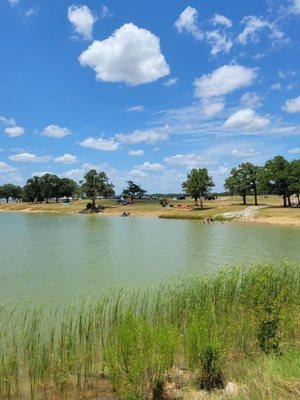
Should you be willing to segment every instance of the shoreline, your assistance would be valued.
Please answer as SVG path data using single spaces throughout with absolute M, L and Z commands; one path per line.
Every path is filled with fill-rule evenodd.
M 253 218 L 232 218 L 224 219 L 224 223 L 227 222 L 249 224 L 254 224 L 273 225 L 291 227 L 300 227 L 300 221 L 294 219 L 283 217 L 270 217 L 256 216 Z M 192 216 L 177 215 L 163 214 L 159 214 L 157 210 L 152 212 L 148 211 L 146 212 L 138 212 L 135 214 L 132 213 L 131 216 L 139 218 L 142 217 L 175 220 L 198 221 L 203 223 L 206 216 L 202 216 L 199 218 Z M 42 214 L 73 215 L 83 216 L 77 212 L 73 211 L 51 210 L 38 210 L 27 208 L 16 210 L 5 208 L 0 207 L 0 213 L 13 213 L 36 214 Z M 86 214 L 86 216 L 109 217 L 120 217 L 119 210 L 116 212 L 110 212 L 106 210 L 104 213 L 92 214 Z M 222 216 L 222 213 L 218 214 Z M 221 222 L 220 220 L 215 222 Z

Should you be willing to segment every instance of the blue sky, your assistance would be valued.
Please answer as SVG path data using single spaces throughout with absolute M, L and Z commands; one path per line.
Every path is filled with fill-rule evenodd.
M 188 1 L 181 0 L 161 1 L 132 0 L 120 1 L 15 0 L 0 0 L 0 183 L 9 182 L 22 185 L 30 175 L 49 172 L 79 180 L 88 169 L 95 168 L 106 171 L 119 192 L 129 178 L 143 185 L 149 192 L 164 191 L 179 191 L 188 170 L 194 167 L 207 167 L 215 182 L 217 190 L 222 190 L 224 180 L 233 166 L 245 161 L 261 164 L 279 153 L 289 159 L 300 158 L 300 78 L 299 74 L 300 52 L 300 0 Z

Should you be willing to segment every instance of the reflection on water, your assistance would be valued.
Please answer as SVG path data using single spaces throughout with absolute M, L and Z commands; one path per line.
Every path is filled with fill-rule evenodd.
M 0 213 L 0 303 L 12 303 L 22 301 L 42 301 L 67 302 L 77 300 L 87 296 L 95 296 L 113 285 L 154 284 L 172 275 L 213 270 L 225 264 L 261 259 L 283 257 L 300 262 L 300 228 L 226 223 L 217 223 L 206 225 L 198 221 L 166 220 L 147 218 L 130 218 L 87 216 L 73 216 L 18 214 Z

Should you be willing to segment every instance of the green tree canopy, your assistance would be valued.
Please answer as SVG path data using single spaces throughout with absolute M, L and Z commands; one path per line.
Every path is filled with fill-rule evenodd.
M 293 194 L 292 181 L 292 168 L 291 163 L 287 161 L 283 156 L 277 156 L 272 159 L 266 162 L 263 170 L 264 178 L 264 183 L 267 187 L 268 191 L 273 194 L 276 194 L 283 197 L 283 203 L 284 207 L 291 205 L 290 198 L 291 194 Z
M 5 198 L 7 203 L 8 203 L 10 198 L 15 199 L 13 200 L 22 198 L 22 190 L 20 186 L 18 186 L 11 184 L 5 184 L 1 186 L 0 187 L 0 198 Z
M 140 185 L 135 184 L 133 181 L 128 181 L 127 183 L 128 187 L 123 190 L 122 195 L 123 197 L 127 197 L 131 198 L 132 201 L 137 198 L 141 198 L 146 194 L 146 190 L 142 189 Z
M 214 185 L 212 178 L 210 177 L 206 168 L 202 168 L 198 169 L 194 168 L 187 176 L 187 180 L 181 184 L 187 195 L 191 196 L 197 204 L 199 199 L 202 210 L 203 208 L 203 200 L 209 193 Z
M 253 193 L 255 200 L 255 205 L 258 205 L 257 199 L 258 187 L 261 174 L 261 168 L 249 162 L 240 164 L 238 167 L 232 169 L 229 177 L 225 181 L 224 187 L 232 194 L 240 195 L 243 199 L 243 204 L 247 204 L 247 194 Z
M 114 186 L 109 180 L 105 172 L 98 172 L 94 169 L 89 170 L 84 176 L 84 180 L 82 184 L 82 190 L 86 197 L 91 199 L 94 207 L 95 207 L 95 202 L 96 198 L 100 196 L 107 197 L 114 195 Z
M 291 174 L 290 191 L 297 196 L 298 201 L 298 205 L 300 205 L 300 159 L 295 160 L 291 161 Z

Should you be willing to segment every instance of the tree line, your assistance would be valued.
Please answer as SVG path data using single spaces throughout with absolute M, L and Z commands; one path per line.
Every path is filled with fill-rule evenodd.
M 230 195 L 237 195 L 242 196 L 243 204 L 247 204 L 247 195 L 253 195 L 255 205 L 258 204 L 258 194 L 270 195 L 274 194 L 282 197 L 284 207 L 291 206 L 291 196 L 294 195 L 297 197 L 298 205 L 300 205 L 299 195 L 300 193 L 300 159 L 294 160 L 290 162 L 281 156 L 277 156 L 272 159 L 267 161 L 264 166 L 258 166 L 248 162 L 240 164 L 239 166 L 231 169 L 230 174 L 226 179 L 224 186 Z M 208 196 L 214 183 L 206 168 L 194 169 L 188 174 L 187 180 L 181 185 L 187 194 L 194 198 L 197 203 L 200 199 L 201 208 L 203 208 L 203 199 Z
M 295 195 L 300 205 L 300 158 L 290 162 L 281 156 L 277 156 L 266 162 L 264 166 L 258 166 L 248 162 L 240 164 L 238 167 L 232 168 L 229 175 L 226 179 L 224 186 L 229 194 L 242 196 L 243 204 L 247 204 L 247 197 L 253 194 L 255 205 L 258 204 L 258 194 L 270 195 L 274 194 L 282 197 L 284 207 L 291 206 L 291 196 Z M 11 199 L 29 202 L 48 202 L 53 199 L 57 201 L 61 198 L 84 197 L 92 200 L 92 207 L 95 207 L 95 200 L 100 197 L 108 198 L 115 195 L 114 186 L 110 181 L 106 173 L 102 171 L 98 173 L 94 168 L 85 174 L 83 179 L 79 184 L 70 178 L 61 178 L 52 174 L 45 174 L 39 177 L 35 176 L 27 180 L 26 184 L 22 187 L 11 184 L 0 185 L 0 198 L 5 198 L 7 202 Z M 193 169 L 188 173 L 186 181 L 181 184 L 186 195 L 191 196 L 203 208 L 204 199 L 208 197 L 215 185 L 206 168 Z M 133 200 L 144 196 L 146 191 L 132 181 L 128 181 L 127 186 L 120 196 Z

